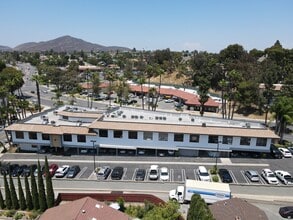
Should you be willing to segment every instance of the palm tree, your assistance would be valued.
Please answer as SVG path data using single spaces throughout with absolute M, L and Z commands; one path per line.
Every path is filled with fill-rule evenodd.
M 145 83 L 145 78 L 143 74 L 139 74 L 141 75 L 138 75 L 138 79 L 137 79 L 139 86 L 140 84 L 141 93 L 142 107 L 143 111 L 144 109 L 144 95 L 143 86 Z
M 109 83 L 108 88 L 108 97 L 107 97 L 109 100 L 109 107 L 111 107 L 111 96 L 113 88 L 113 82 L 117 79 L 117 75 L 115 71 L 112 69 L 106 69 L 105 79 L 108 80 Z
M 162 76 L 164 73 L 163 69 L 159 67 L 161 66 L 157 65 L 155 68 L 156 77 L 157 76 L 159 76 L 159 81 L 158 92 L 156 93 L 156 97 L 154 107 L 155 112 L 156 110 L 156 109 L 159 97 L 160 97 L 160 91 L 162 80 Z
M 280 137 L 280 141 L 284 140 L 283 139 L 283 135 L 286 129 L 287 124 L 292 124 L 293 122 L 293 98 L 291 97 L 281 96 L 279 97 L 278 97 L 271 107 L 270 111 L 273 113 L 276 120 L 276 124 L 275 131 Z

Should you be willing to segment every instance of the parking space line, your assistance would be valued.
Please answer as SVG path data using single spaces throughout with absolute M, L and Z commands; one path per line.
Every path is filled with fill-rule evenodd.
M 84 173 L 87 169 L 89 167 L 84 167 L 84 169 L 83 167 L 79 173 L 75 178 L 79 179 Z
M 234 174 L 230 169 L 229 172 L 233 180 L 237 185 L 238 183 L 238 182 Z
M 186 176 L 185 169 L 183 169 L 181 170 L 182 176 L 182 181 L 184 181 L 185 183 L 186 179 Z
M 135 176 L 138 169 L 139 168 L 135 168 L 132 178 L 133 182 L 135 180 Z
M 172 169 L 170 169 L 170 177 L 169 181 L 172 182 L 174 182 L 174 170 Z
M 251 184 L 251 182 L 247 176 L 245 175 L 245 171 L 244 170 L 240 170 L 240 172 L 245 180 L 247 184 Z
M 195 169 L 193 169 L 194 175 L 195 180 L 199 180 L 199 178 Z
M 124 168 L 123 171 L 123 175 L 121 179 L 122 180 L 124 180 L 124 177 L 127 177 L 126 172 L 127 174 L 127 168 Z

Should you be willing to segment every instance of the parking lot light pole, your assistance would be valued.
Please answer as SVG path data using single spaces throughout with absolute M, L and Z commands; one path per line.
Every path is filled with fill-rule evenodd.
M 95 144 L 96 140 L 91 140 L 91 141 L 93 144 L 93 159 L 94 171 L 95 173 L 96 168 L 95 155 L 96 154 L 95 151 Z
M 217 144 L 216 158 L 216 162 L 215 167 L 217 172 L 218 168 L 217 165 L 218 163 L 218 158 L 219 154 L 218 156 L 219 152 L 219 145 L 221 142 L 222 141 L 218 141 Z

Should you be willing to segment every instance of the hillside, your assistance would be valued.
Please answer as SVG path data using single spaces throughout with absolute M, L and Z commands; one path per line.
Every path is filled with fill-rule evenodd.
M 0 44 L 0 51 L 11 51 L 12 49 L 11 48 L 6 46 L 1 46 Z
M 128 48 L 116 46 L 111 46 L 107 47 L 102 45 L 90 43 L 80 39 L 69 36 L 64 36 L 52 40 L 40 42 L 36 43 L 36 42 L 25 43 L 17 46 L 16 47 L 12 49 L 18 51 L 37 52 L 48 51 L 52 50 L 56 52 L 64 52 L 83 51 L 87 52 L 94 51 L 114 51 L 118 50 L 129 51 L 130 49 Z

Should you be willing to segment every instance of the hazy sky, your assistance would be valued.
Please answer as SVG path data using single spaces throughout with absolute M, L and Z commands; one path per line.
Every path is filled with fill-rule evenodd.
M 68 35 L 105 46 L 121 46 L 139 49 L 152 50 L 169 48 L 176 51 L 189 50 L 195 50 L 213 52 L 218 52 L 231 44 L 239 43 L 248 51 L 254 48 L 262 50 L 273 45 L 278 39 L 285 48 L 293 48 L 293 0 L 102 0 L 1 0 L 0 23 L 1 30 L 0 37 L 0 45 L 13 47 L 26 42 L 36 42 L 50 40 L 61 36 Z

